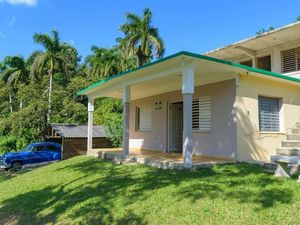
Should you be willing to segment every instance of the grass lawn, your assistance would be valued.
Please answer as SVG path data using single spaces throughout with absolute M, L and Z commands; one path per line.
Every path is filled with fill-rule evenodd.
M 83 156 L 79 156 L 72 159 L 36 169 L 16 176 L 5 177 L 0 175 L 0 224 L 155 224 L 299 224 L 300 218 L 300 185 L 294 180 L 276 178 L 270 174 L 264 173 L 262 168 L 254 165 L 242 164 L 218 166 L 211 168 L 192 171 L 177 171 L 165 170 L 138 165 L 118 165 L 108 162 Z

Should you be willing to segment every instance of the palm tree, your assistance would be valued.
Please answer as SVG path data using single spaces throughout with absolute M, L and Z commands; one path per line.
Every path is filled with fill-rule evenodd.
M 149 8 L 145 8 L 143 15 L 143 18 L 133 13 L 128 13 L 126 17 L 126 23 L 122 25 L 120 29 L 125 35 L 124 39 L 127 45 L 128 53 L 133 52 L 137 59 L 137 66 L 145 65 L 143 64 L 150 62 L 153 57 L 159 58 L 163 56 L 165 50 L 163 41 L 159 34 L 158 29 L 152 26 L 152 13 Z
M 35 43 L 39 44 L 44 47 L 45 51 L 38 51 L 34 52 L 30 58 L 32 62 L 31 74 L 34 75 L 37 73 L 41 75 L 46 73 L 49 77 L 49 87 L 47 120 L 48 123 L 50 123 L 51 115 L 51 104 L 52 94 L 53 74 L 56 72 L 61 72 L 68 75 L 74 67 L 74 61 L 78 62 L 77 61 L 77 51 L 71 46 L 65 43 L 60 41 L 59 35 L 57 31 L 52 31 L 52 36 L 46 33 L 42 33 L 40 34 L 36 33 L 32 36 Z
M 19 83 L 24 83 L 26 84 L 28 82 L 29 74 L 28 66 L 26 62 L 22 56 L 16 56 L 10 57 L 12 56 L 6 56 L 2 64 L 1 74 L 1 78 L 10 88 L 9 96 L 10 110 L 11 114 L 13 112 L 12 101 L 12 97 L 13 89 L 16 88 Z M 22 108 L 23 103 L 21 99 L 20 104 L 20 108 Z
M 112 48 L 111 49 L 105 48 L 99 48 L 95 46 L 94 45 L 91 49 L 94 53 L 86 57 L 85 63 L 87 66 L 89 70 L 89 75 L 96 78 L 104 78 L 108 76 L 113 75 L 119 72 L 119 57 L 118 57 L 116 49 Z

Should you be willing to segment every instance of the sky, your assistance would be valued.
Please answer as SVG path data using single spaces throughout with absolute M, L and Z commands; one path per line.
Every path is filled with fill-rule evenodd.
M 159 28 L 160 34 L 164 40 L 166 48 L 166 56 L 181 51 L 189 51 L 200 54 L 229 44 L 254 35 L 262 28 L 267 28 L 271 26 L 276 28 L 293 22 L 300 14 L 300 0 L 253 0 L 249 1 L 233 0 L 211 0 L 207 1 L 193 0 L 83 0 L 0 0 L 0 61 L 7 55 L 21 55 L 28 57 L 32 51 L 42 48 L 38 45 L 33 43 L 32 37 L 34 33 L 49 32 L 54 29 L 58 30 L 62 40 L 75 46 L 83 58 L 91 53 L 91 46 L 95 45 L 99 47 L 112 47 L 117 37 L 123 37 L 119 29 L 120 25 L 125 22 L 125 13 L 132 12 L 141 15 L 144 8 L 149 7 L 153 13 L 153 25 Z

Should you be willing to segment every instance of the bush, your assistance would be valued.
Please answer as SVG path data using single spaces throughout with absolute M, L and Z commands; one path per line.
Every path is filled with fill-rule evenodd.
M 17 147 L 17 139 L 15 137 L 11 136 L 2 136 L 4 137 L 0 137 L 0 154 L 1 154 L 12 151 L 16 151 Z

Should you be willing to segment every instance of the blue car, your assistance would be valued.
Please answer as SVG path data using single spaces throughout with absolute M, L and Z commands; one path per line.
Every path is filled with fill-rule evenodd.
M 3 169 L 9 169 L 18 170 L 22 168 L 24 166 L 28 166 L 40 164 L 44 164 L 50 162 L 57 161 L 61 160 L 61 145 L 57 143 L 51 142 L 39 142 L 37 143 L 32 143 L 28 145 L 20 152 L 9 152 L 0 157 L 0 168 Z

